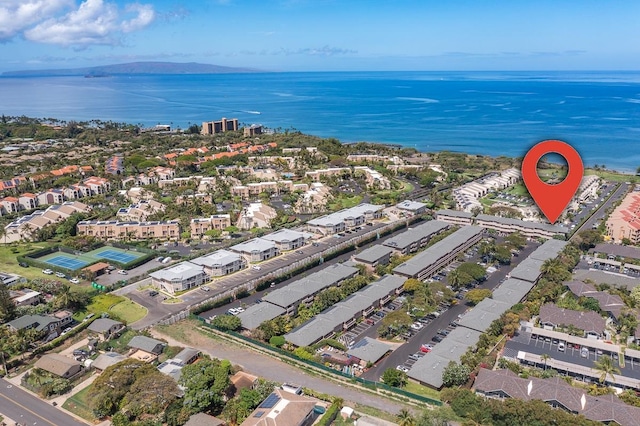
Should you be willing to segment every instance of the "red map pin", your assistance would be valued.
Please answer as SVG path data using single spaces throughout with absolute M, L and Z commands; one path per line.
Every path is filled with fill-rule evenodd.
M 559 216 L 569 203 L 577 190 L 583 177 L 584 169 L 581 158 L 577 151 L 567 143 L 557 140 L 547 140 L 539 143 L 529 150 L 522 161 L 522 175 L 524 183 L 537 205 L 546 217 L 552 224 L 556 222 Z M 543 182 L 539 177 L 537 171 L 537 165 L 541 157 L 549 153 L 556 153 L 564 157 L 568 165 L 568 174 L 562 182 L 553 185 Z

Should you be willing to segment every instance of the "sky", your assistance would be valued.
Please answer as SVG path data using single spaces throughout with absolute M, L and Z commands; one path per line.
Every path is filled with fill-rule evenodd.
M 640 0 L 621 0 L 610 2 L 587 0 L 484 0 L 207 0 L 176 1 L 172 0 L 135 1 L 121 0 L 0 0 L 0 71 L 82 67 L 141 61 L 193 62 L 276 71 L 495 70 L 640 70 Z

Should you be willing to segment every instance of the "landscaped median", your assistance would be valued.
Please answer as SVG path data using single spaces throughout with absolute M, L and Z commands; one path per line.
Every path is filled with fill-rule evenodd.
M 442 402 L 438 400 L 380 383 L 346 375 L 338 371 L 312 361 L 302 359 L 297 357 L 291 353 L 251 339 L 234 332 L 223 332 L 212 327 L 204 323 L 202 319 L 198 317 L 198 319 L 203 324 L 199 327 L 205 332 L 220 338 L 242 346 L 247 346 L 254 350 L 264 354 L 281 360 L 302 369 L 359 389 L 360 390 L 367 390 L 394 400 L 416 404 L 422 404 L 426 403 L 432 405 L 441 406 Z

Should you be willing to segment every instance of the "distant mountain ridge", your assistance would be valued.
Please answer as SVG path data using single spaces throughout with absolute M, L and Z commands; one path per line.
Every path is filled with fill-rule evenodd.
M 112 75 L 135 74 L 213 74 L 246 73 L 265 72 L 261 70 L 248 68 L 230 67 L 192 62 L 188 63 L 162 62 L 134 62 L 128 63 L 116 64 L 82 68 L 62 69 L 24 70 L 2 72 L 2 76 L 73 76 L 104 77 Z

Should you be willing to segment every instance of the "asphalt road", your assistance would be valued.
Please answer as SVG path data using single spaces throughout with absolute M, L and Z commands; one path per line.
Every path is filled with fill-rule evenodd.
M 601 201 L 613 190 L 615 183 L 607 183 L 606 187 L 599 198 L 588 204 L 584 207 L 582 212 L 577 214 L 574 222 L 578 222 L 594 208 L 596 203 L 598 206 L 595 212 L 574 234 L 574 236 L 583 230 L 588 230 L 592 229 L 593 225 L 603 220 L 606 215 L 606 210 L 623 197 L 627 192 L 630 186 L 626 183 L 621 183 L 620 185 L 606 201 Z
M 78 421 L 73 417 L 54 407 L 48 403 L 34 396 L 2 379 L 0 379 L 0 411 L 14 421 L 28 425 L 51 426 L 79 426 L 88 424 Z
M 457 317 L 463 314 L 471 307 L 463 303 L 452 306 L 442 313 L 439 317 L 434 319 L 420 330 L 405 343 L 385 358 L 380 361 L 372 368 L 363 374 L 363 377 L 370 380 L 378 380 L 384 371 L 389 368 L 394 368 L 405 363 L 410 355 L 420 351 L 421 345 L 425 343 L 438 344 L 430 341 L 436 334 L 438 330 L 442 329 L 451 328 L 449 324 L 459 318 Z M 527 258 L 540 244 L 532 242 L 528 242 L 526 247 L 522 249 L 518 257 L 512 258 L 512 263 L 507 266 L 503 266 L 492 274 L 488 276 L 487 280 L 477 287 L 492 290 L 499 285 L 502 280 L 523 260 Z

